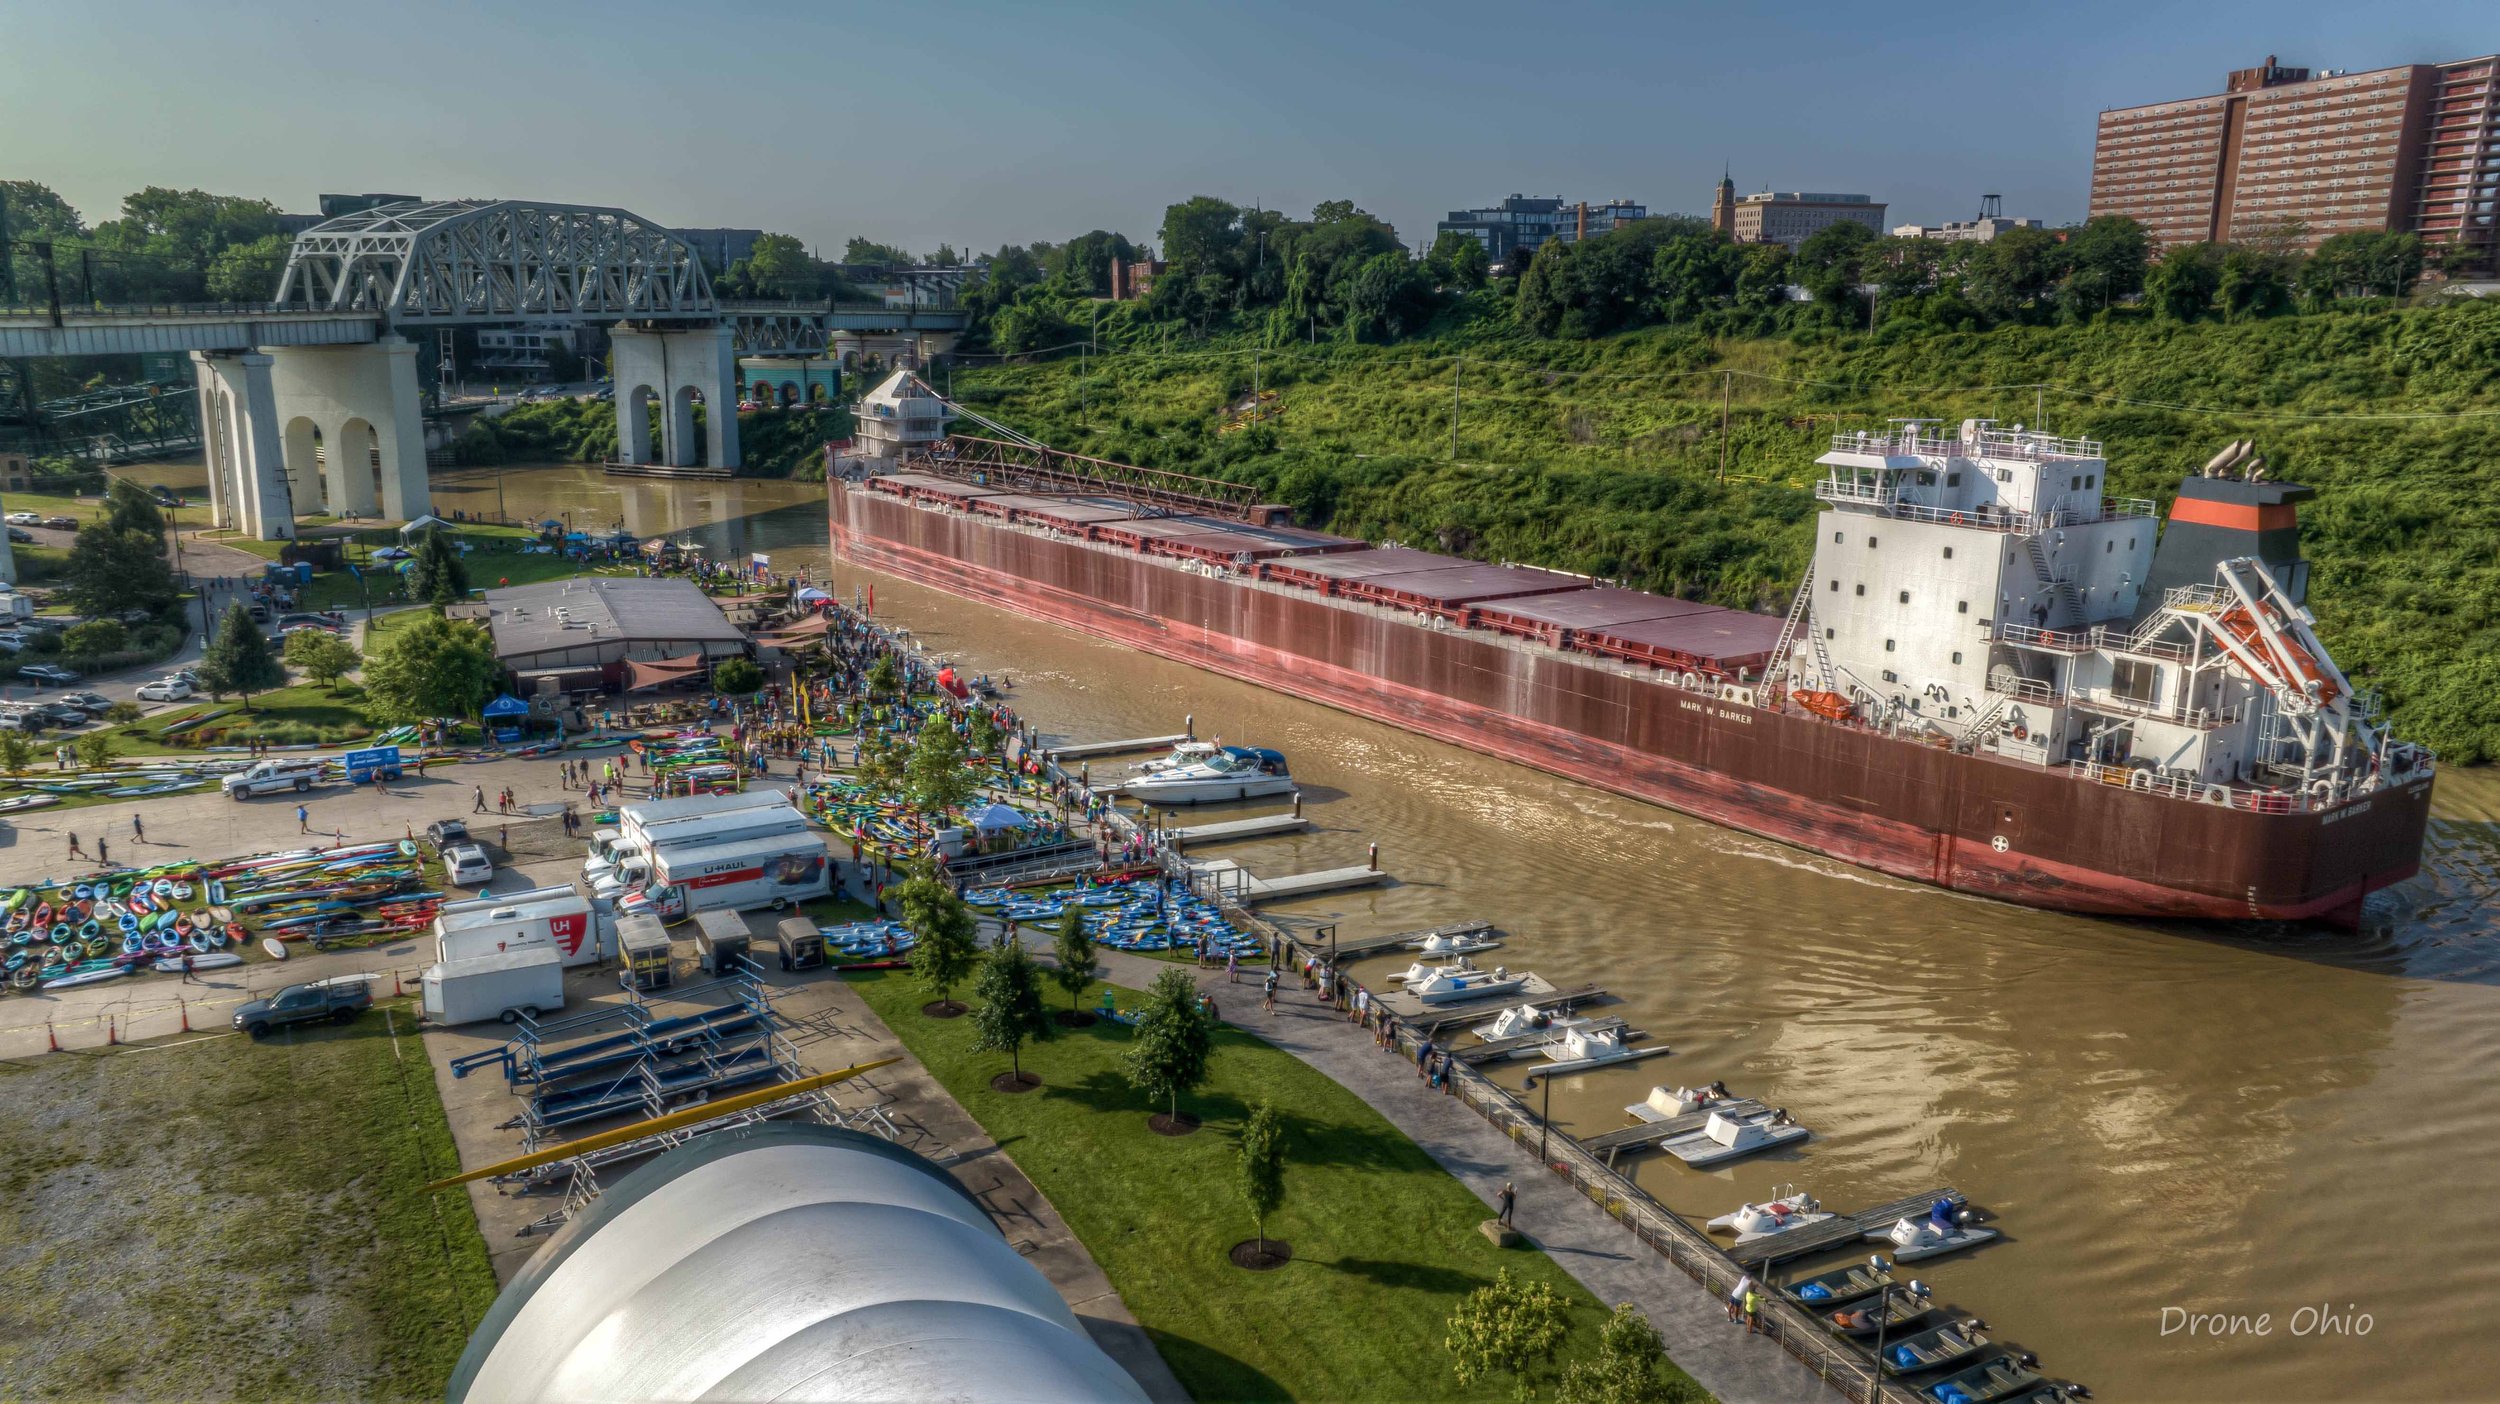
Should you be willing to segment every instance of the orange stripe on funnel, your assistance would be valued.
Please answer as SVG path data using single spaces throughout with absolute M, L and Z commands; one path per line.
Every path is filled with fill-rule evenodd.
M 2290 504 L 2263 505 L 2226 503 L 2181 496 L 2175 502 L 2168 520 L 2239 530 L 2256 531 L 2294 528 L 2297 524 L 2296 508 Z

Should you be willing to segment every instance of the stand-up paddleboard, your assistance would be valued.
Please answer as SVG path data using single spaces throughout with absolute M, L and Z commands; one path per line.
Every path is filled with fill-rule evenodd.
M 274 937 L 263 939 L 261 945 L 269 956 L 277 960 L 286 960 L 289 954 L 288 948 L 284 942 Z
M 240 955 L 229 952 L 197 954 L 190 957 L 191 968 L 196 971 L 239 965 L 244 961 Z M 160 972 L 177 973 L 182 971 L 184 963 L 180 956 L 156 960 L 154 968 Z

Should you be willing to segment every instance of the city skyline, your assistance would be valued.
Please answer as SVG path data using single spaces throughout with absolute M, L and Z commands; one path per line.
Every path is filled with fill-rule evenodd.
M 95 223 L 143 185 L 207 188 L 309 211 L 322 191 L 405 190 L 437 199 L 487 195 L 621 206 L 671 226 L 750 226 L 793 234 L 830 258 L 854 235 L 921 251 L 1064 239 L 1100 226 L 1152 243 L 1165 205 L 1201 193 L 1301 214 L 1323 199 L 1351 198 L 1422 247 L 1441 215 L 1517 193 L 1641 201 L 1655 213 L 1705 214 L 1722 168 L 1739 188 L 1864 190 L 1904 220 L 1964 219 L 1993 191 L 2010 214 L 2063 225 L 2085 215 L 2096 116 L 2102 109 L 2219 89 L 2223 72 L 2278 54 L 2286 64 L 2358 69 L 2492 51 L 2500 42 L 2482 7 L 2432 0 L 2398 18 L 2313 6 L 2216 5 L 2188 14 L 2137 3 L 2069 35 L 2059 12 L 2009 18 L 1959 3 L 1879 16 L 1823 3 L 1779 12 L 1670 16 L 1624 6 L 1584 8 L 1569 31 L 1524 29 L 1516 9 L 1458 5 L 1419 25 L 1411 13 L 1371 6 L 1272 5 L 1251 16 L 1080 4 L 1040 15 L 988 5 L 924 6 L 905 29 L 866 7 L 772 17 L 656 6 L 552 3 L 521 14 L 466 3 L 433 10 L 421 26 L 383 8 L 270 6 L 239 27 L 229 14 L 141 2 L 107 32 L 64 5 L 21 5 L 0 16 L 0 131 L 14 133 L 3 176 L 46 182 Z M 126 74 L 105 103 L 98 75 Z M 1034 82 L 983 81 L 1021 68 Z

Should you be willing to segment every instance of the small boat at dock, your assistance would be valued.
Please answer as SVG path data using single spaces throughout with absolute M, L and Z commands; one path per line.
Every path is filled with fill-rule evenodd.
M 1698 1090 L 1680 1086 L 1672 1089 L 1662 1085 L 1654 1086 L 1645 1101 L 1625 1107 L 1626 1113 L 1637 1121 L 1657 1123 L 1692 1114 L 1716 1103 L 1735 1100 L 1722 1082 L 1715 1081 Z
M 1877 1254 L 1863 1264 L 1835 1269 L 1788 1284 L 1780 1289 L 1784 1296 L 1797 1305 L 1812 1310 L 1830 1310 L 1872 1297 L 1894 1282 L 1890 1262 Z
M 1810 1133 L 1790 1120 L 1786 1109 L 1767 1109 L 1748 1112 L 1714 1112 L 1700 1130 L 1667 1137 L 1660 1142 L 1660 1149 L 1697 1168 L 1716 1165 L 1807 1140 Z
M 2000 1353 L 1957 1373 L 1922 1386 L 1919 1393 L 1938 1404 L 1999 1404 L 2003 1401 L 2063 1398 L 2074 1390 L 2054 1386 L 2035 1370 L 2029 1357 Z
M 1835 1218 L 1836 1214 L 1824 1210 L 1814 1197 L 1790 1185 L 1776 1187 L 1771 1198 L 1763 1203 L 1746 1203 L 1737 1210 L 1708 1220 L 1706 1226 L 1712 1232 L 1733 1233 L 1739 1245 L 1794 1228 Z
M 1900 1376 L 1947 1368 L 1974 1358 L 1989 1348 L 1990 1342 L 1980 1333 L 1985 1324 L 1974 1318 L 1945 1324 L 1885 1343 L 1880 1364 L 1887 1375 Z
M 1423 960 L 1414 961 L 1406 970 L 1392 973 L 1385 977 L 1388 983 L 1395 984 L 1419 982 L 1438 972 L 1448 972 L 1466 974 L 1478 973 L 1478 969 L 1471 960 L 1461 957 L 1455 960 L 1438 962 Z
M 1555 1032 L 1596 1022 L 1591 1017 L 1556 1013 L 1525 1004 L 1505 1009 L 1491 1021 L 1474 1027 L 1471 1032 L 1486 1042 L 1544 1032 Z
M 1283 754 L 1263 748 L 1226 746 L 1216 748 L 1213 755 L 1164 768 L 1143 771 L 1121 782 L 1120 788 L 1128 797 L 1149 804 L 1176 805 L 1240 800 L 1291 793 L 1296 787 Z
M 1637 1050 L 1626 1046 L 1626 1030 L 1620 1021 L 1601 1025 L 1583 1025 L 1566 1028 L 1539 1048 L 1551 1066 L 1542 1070 L 1545 1075 L 1555 1075 L 1666 1054 L 1671 1051 L 1663 1045 Z
M 1479 932 L 1457 933 L 1434 932 L 1426 937 L 1407 943 L 1409 948 L 1418 951 L 1428 958 L 1453 959 L 1497 948 L 1503 944 L 1500 939 Z
M 2000 1236 L 1996 1230 L 1972 1226 L 1971 1213 L 1967 1206 L 1950 1199 L 1937 1199 L 1924 1220 L 1904 1216 L 1886 1228 L 1868 1230 L 1866 1240 L 1888 1244 L 1896 1261 L 1914 1261 L 1973 1247 Z
M 1483 999 L 1516 993 L 1526 986 L 1530 977 L 1525 974 L 1514 974 L 1501 967 L 1487 973 L 1469 967 L 1446 966 L 1435 969 L 1425 976 L 1405 983 L 1405 992 L 1426 1006 Z
M 1870 1338 L 1881 1332 L 1888 1334 L 1922 1321 L 1930 1312 L 1929 1291 L 1923 1283 L 1913 1279 L 1902 1291 L 1822 1313 L 1819 1319 L 1832 1333 L 1849 1338 Z

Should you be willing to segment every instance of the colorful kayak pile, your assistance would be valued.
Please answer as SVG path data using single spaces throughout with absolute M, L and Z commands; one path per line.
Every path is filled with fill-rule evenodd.
M 892 920 L 874 920 L 819 928 L 829 948 L 851 958 L 873 959 L 899 956 L 908 952 L 917 942 L 917 937 L 900 922 Z
M 7 989 L 66 988 L 118 978 L 150 969 L 180 971 L 187 956 L 195 969 L 241 963 L 241 956 L 225 949 L 246 934 L 230 910 L 200 902 L 199 865 L 189 862 L 141 870 L 124 870 L 80 882 L 57 882 L 0 893 L 0 963 Z
M 1189 892 L 1182 883 L 1166 880 L 1143 878 L 1122 882 L 1032 891 L 993 888 L 966 892 L 968 906 L 1026 926 L 1055 924 L 1071 909 L 1082 911 L 1081 923 L 1099 944 L 1125 950 L 1146 951 L 1182 950 L 1249 956 L 1262 954 L 1258 938 L 1234 927 L 1216 905 Z
M 705 793 L 734 789 L 744 781 L 743 765 L 735 752 L 719 737 L 705 730 L 653 736 L 648 734 L 631 745 L 642 757 L 657 786 L 666 793 Z
M 404 840 L 259 855 L 209 867 L 212 897 L 257 923 L 264 936 L 283 941 L 306 940 L 318 950 L 366 938 L 396 935 L 430 925 L 441 902 L 441 893 L 419 890 L 422 878 L 415 842 Z

